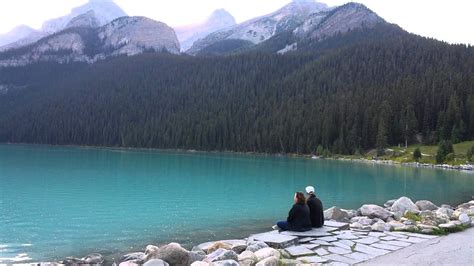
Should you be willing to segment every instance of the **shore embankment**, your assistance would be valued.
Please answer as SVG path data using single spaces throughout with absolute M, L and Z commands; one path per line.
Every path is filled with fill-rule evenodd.
M 352 265 L 370 260 L 411 246 L 418 243 L 423 243 L 439 237 L 464 230 L 474 225 L 474 200 L 459 205 L 455 207 L 447 205 L 438 206 L 427 200 L 412 201 L 409 197 L 403 197 L 396 199 L 389 200 L 382 206 L 371 204 L 364 204 L 360 208 L 351 210 L 339 208 L 335 206 L 325 210 L 326 224 L 321 228 L 315 228 L 306 232 L 280 232 L 276 230 L 253 234 L 244 239 L 218 240 L 194 246 L 191 250 L 187 250 L 177 243 L 172 243 L 160 246 L 148 245 L 143 250 L 125 254 L 118 258 L 106 259 L 100 254 L 90 254 L 82 258 L 69 257 L 59 262 L 45 263 L 41 265 L 70 265 L 91 264 L 129 266 L 144 265 L 148 266 L 165 265 L 175 265 L 179 266 L 190 265 L 196 266 L 213 265 L 219 266 L 246 265 L 268 266 L 273 265 L 306 265 L 340 263 Z

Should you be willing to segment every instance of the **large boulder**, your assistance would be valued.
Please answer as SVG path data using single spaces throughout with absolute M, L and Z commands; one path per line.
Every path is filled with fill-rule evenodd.
M 365 216 L 355 216 L 357 217 L 353 217 L 350 221 L 353 223 L 357 223 L 355 222 L 362 224 L 360 225 L 368 226 L 372 225 L 375 221 L 374 220 L 369 218 Z
M 427 211 L 425 210 L 433 211 L 439 208 L 438 207 L 430 201 L 426 200 L 420 200 L 415 203 L 415 204 L 421 212 L 422 211 Z
M 269 257 L 275 256 L 278 260 L 279 259 L 281 254 L 280 253 L 278 250 L 269 247 L 267 248 L 263 248 L 255 252 L 255 256 L 257 257 L 258 261 L 260 261 Z
M 379 218 L 383 220 L 385 220 L 393 215 L 392 213 L 377 205 L 372 204 L 368 204 L 361 206 L 361 208 L 359 210 L 362 216 L 367 216 L 370 218 Z
M 228 250 L 221 248 L 207 255 L 204 261 L 208 262 L 212 262 L 226 260 L 233 260 L 237 261 L 238 260 L 238 256 L 235 252 L 231 250 Z
M 262 260 L 255 265 L 258 266 L 278 266 L 279 264 L 279 258 L 275 256 L 271 256 Z
M 402 197 L 400 198 L 394 202 L 390 209 L 394 214 L 397 218 L 401 217 L 408 211 L 414 213 L 418 213 L 419 209 L 411 199 L 407 197 Z
M 258 261 L 258 259 L 252 251 L 245 251 L 238 255 L 238 261 L 240 265 L 247 266 L 254 266 Z
M 449 222 L 450 218 L 446 215 L 442 214 L 437 215 L 435 212 L 427 210 L 419 212 L 419 216 L 421 217 L 421 223 L 428 225 L 435 226 L 439 225 L 437 224 L 445 223 Z
M 337 207 L 332 207 L 324 211 L 324 218 L 327 220 L 343 221 L 345 222 L 349 221 L 349 217 L 350 217 L 349 213 Z
M 171 243 L 169 244 L 157 249 L 153 246 L 147 246 L 145 253 L 147 261 L 154 259 L 160 259 L 174 266 L 185 266 L 189 265 L 189 251 L 188 251 L 182 247 L 177 243 Z

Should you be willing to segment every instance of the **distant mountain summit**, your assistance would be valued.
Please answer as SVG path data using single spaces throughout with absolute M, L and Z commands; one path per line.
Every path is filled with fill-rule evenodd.
M 17 41 L 28 36 L 37 32 L 36 30 L 28 26 L 24 25 L 20 25 L 11 30 L 10 32 L 3 34 L 0 35 L 0 47 Z
M 128 15 L 112 0 L 89 0 L 89 2 L 83 5 L 73 9 L 71 11 L 68 15 L 47 21 L 43 23 L 42 30 L 47 33 L 53 33 L 65 29 L 70 22 L 77 17 L 93 11 L 95 18 L 98 22 L 98 26 L 102 26 L 108 23 L 117 18 L 122 17 Z
M 16 28 L 6 35 L 0 35 L 0 51 L 24 46 L 36 42 L 42 38 L 65 29 L 68 27 L 98 27 L 106 24 L 117 18 L 128 15 L 112 0 L 89 0 L 89 2 L 72 10 L 68 15 L 53 19 L 44 22 L 41 30 L 36 30 L 32 29 L 27 26 L 20 26 L 20 28 Z
M 196 40 L 206 37 L 210 33 L 217 31 L 236 25 L 235 18 L 228 12 L 224 9 L 218 9 L 213 12 L 204 22 L 199 23 L 195 25 L 191 25 L 176 27 L 175 29 L 181 44 L 182 49 L 186 50 L 190 48 Z
M 308 0 L 298 0 L 292 2 L 280 9 L 270 14 L 255 18 L 232 27 L 217 31 L 195 42 L 187 52 L 191 54 L 195 54 L 209 46 L 214 45 L 220 42 L 231 40 L 239 40 L 246 45 L 258 44 L 265 41 L 278 34 L 285 31 L 292 30 L 305 21 L 305 19 L 311 14 L 320 11 L 328 9 L 326 4 Z

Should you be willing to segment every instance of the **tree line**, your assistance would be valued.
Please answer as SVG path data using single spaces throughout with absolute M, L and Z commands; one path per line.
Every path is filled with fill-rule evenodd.
M 279 153 L 317 153 L 318 145 L 329 152 L 341 154 L 354 154 L 377 148 L 381 153 L 387 146 L 417 143 L 434 144 L 446 139 L 453 143 L 474 139 L 474 47 L 448 44 L 407 34 L 331 48 L 322 53 L 297 52 L 285 55 L 280 55 L 257 52 L 224 56 L 191 56 L 150 53 L 132 57 L 120 57 L 90 65 L 79 64 L 61 65 L 46 63 L 25 67 L 0 69 L 0 83 L 25 84 L 0 95 L 0 142 L 133 147 Z

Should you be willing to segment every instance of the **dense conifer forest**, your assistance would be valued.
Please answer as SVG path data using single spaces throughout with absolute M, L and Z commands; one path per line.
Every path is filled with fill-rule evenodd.
M 193 56 L 150 53 L 137 56 L 116 58 L 90 65 L 42 63 L 24 67 L 0 68 L 0 84 L 8 84 L 8 89 L 0 90 L 0 142 L 89 145 L 97 146 L 130 147 L 307 154 L 316 152 L 318 145 L 338 154 L 356 154 L 375 148 L 382 149 L 391 145 L 418 143 L 434 144 L 442 140 L 456 142 L 474 139 L 474 47 L 462 45 L 453 45 L 404 33 L 384 38 L 360 38 L 360 33 L 350 38 L 364 41 L 347 42 L 339 37 L 320 46 L 282 55 L 257 50 L 229 55 L 211 55 Z

